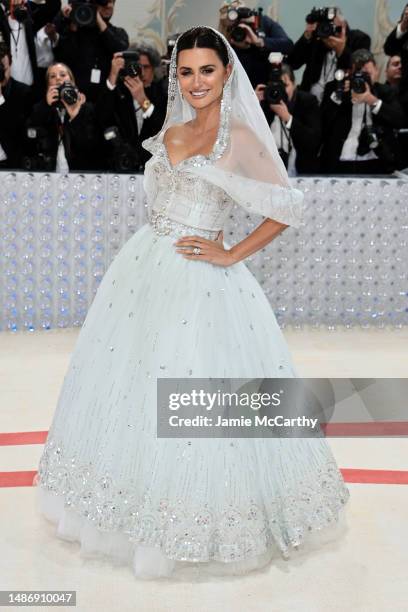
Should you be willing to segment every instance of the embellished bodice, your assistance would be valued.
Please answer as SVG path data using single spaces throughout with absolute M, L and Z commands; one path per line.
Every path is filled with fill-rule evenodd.
M 159 142 L 156 147 L 154 155 L 146 165 L 145 174 L 145 181 L 154 188 L 147 189 L 148 201 L 149 221 L 157 234 L 169 234 L 176 235 L 186 233 L 187 230 L 197 229 L 197 234 L 215 239 L 224 226 L 225 222 L 234 203 L 228 194 L 219 187 L 192 173 L 188 172 L 188 168 L 205 162 L 207 158 L 201 154 L 184 160 L 172 166 L 164 143 Z

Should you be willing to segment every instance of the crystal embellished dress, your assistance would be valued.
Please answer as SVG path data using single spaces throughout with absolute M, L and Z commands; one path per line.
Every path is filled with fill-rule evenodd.
M 174 248 L 176 237 L 196 234 L 215 241 L 234 203 L 225 192 L 188 172 L 189 166 L 200 162 L 201 156 L 190 158 L 172 167 L 164 145 L 159 143 L 146 170 L 157 186 L 148 223 L 141 227 L 120 250 L 105 274 L 86 317 L 71 358 L 35 480 L 37 500 L 41 514 L 56 524 L 56 536 L 81 543 L 81 556 L 105 556 L 110 560 L 129 565 L 137 577 L 178 576 L 184 573 L 241 574 L 263 566 L 275 557 L 291 558 L 291 551 L 332 538 L 343 522 L 344 507 L 349 495 L 326 439 L 175 439 L 156 438 L 156 377 L 211 377 L 264 378 L 297 376 L 288 347 L 263 290 L 242 261 L 226 268 L 203 261 L 185 259 Z

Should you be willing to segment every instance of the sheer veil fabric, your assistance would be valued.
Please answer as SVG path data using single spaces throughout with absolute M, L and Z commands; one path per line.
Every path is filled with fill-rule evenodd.
M 208 156 L 197 155 L 190 159 L 186 170 L 201 177 L 224 190 L 234 201 L 248 211 L 296 227 L 301 226 L 304 209 L 303 193 L 291 186 L 287 172 L 278 152 L 274 139 L 251 83 L 235 52 L 224 36 L 212 28 L 208 28 L 217 33 L 226 45 L 232 70 L 223 90 L 219 127 L 214 148 Z M 164 146 L 163 142 L 164 134 L 170 126 L 191 121 L 195 116 L 195 109 L 182 97 L 177 76 L 177 42 L 173 49 L 170 63 L 168 101 L 166 117 L 162 128 L 158 134 L 143 141 L 142 146 L 153 154 Z M 146 171 L 144 181 L 144 187 L 147 195 L 148 209 L 150 209 L 156 192 L 153 173 Z

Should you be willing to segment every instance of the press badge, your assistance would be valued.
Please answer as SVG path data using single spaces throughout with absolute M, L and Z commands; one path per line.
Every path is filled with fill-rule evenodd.
M 91 83 L 98 84 L 100 83 L 101 79 L 101 70 L 99 69 L 94 68 L 91 72 Z

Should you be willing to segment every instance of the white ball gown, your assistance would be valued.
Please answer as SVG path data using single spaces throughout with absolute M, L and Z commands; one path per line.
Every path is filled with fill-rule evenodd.
M 326 439 L 169 439 L 156 437 L 156 377 L 219 377 L 252 378 L 297 377 L 288 347 L 265 294 L 243 261 L 226 268 L 203 261 L 185 259 L 173 246 L 178 236 L 198 235 L 215 240 L 234 203 L 221 189 L 187 172 L 202 156 L 190 158 L 172 167 L 164 145 L 159 143 L 147 171 L 158 179 L 150 220 L 127 241 L 114 259 L 101 282 L 77 340 L 35 478 L 37 503 L 41 513 L 57 526 L 56 536 L 80 543 L 81 556 L 102 556 L 113 562 L 128 564 L 138 578 L 211 574 L 242 574 L 266 565 L 275 557 L 291 558 L 292 552 L 331 538 L 344 523 L 344 507 L 349 495 Z

